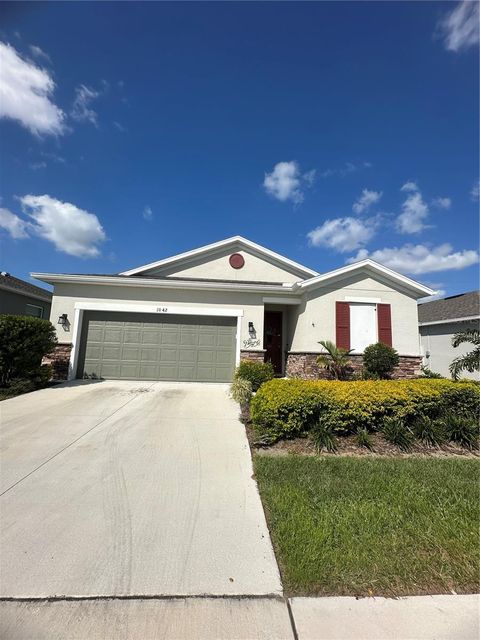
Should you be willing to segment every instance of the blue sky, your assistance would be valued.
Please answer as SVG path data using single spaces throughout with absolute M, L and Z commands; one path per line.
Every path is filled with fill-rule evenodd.
M 114 273 L 233 235 L 240 234 L 324 273 L 367 255 L 449 294 L 478 288 L 478 4 L 471 2 L 40 3 L 3 3 L 0 54 L 0 170 L 0 268 L 27 279 L 30 271 Z

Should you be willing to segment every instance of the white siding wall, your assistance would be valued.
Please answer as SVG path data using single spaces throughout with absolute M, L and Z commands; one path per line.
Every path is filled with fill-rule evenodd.
M 468 329 L 479 328 L 479 323 L 470 322 L 468 323 L 452 323 L 424 326 L 420 328 L 421 341 L 424 358 L 424 364 L 429 367 L 432 371 L 437 372 L 448 378 L 450 377 L 449 366 L 454 358 L 465 354 L 472 350 L 472 345 L 467 344 L 461 345 L 457 348 L 453 348 L 451 342 L 453 335 L 458 332 Z M 465 371 L 461 373 L 461 377 L 479 380 L 480 378 L 479 373 L 469 373 Z M 430 358 L 426 357 L 427 352 L 430 352 Z

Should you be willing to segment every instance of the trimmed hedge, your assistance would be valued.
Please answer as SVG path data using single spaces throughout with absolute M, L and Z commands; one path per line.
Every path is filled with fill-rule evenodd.
M 430 379 L 376 381 L 372 380 L 347 382 L 333 381 L 276 380 L 263 384 L 251 402 L 251 414 L 253 425 L 261 442 L 271 443 L 281 438 L 294 437 L 308 430 L 322 417 L 322 422 L 330 424 L 337 435 L 346 435 L 361 429 L 376 431 L 382 430 L 386 417 L 400 417 L 409 425 L 419 416 L 440 417 L 447 412 L 463 415 L 477 415 L 480 404 L 480 387 L 474 384 L 453 382 L 448 380 Z

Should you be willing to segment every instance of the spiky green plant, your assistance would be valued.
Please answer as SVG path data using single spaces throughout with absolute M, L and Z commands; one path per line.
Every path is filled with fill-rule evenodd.
M 471 373 L 480 371 L 480 331 L 477 329 L 468 329 L 466 330 L 455 334 L 452 339 L 452 345 L 455 349 L 462 344 L 467 343 L 473 344 L 474 346 L 473 350 L 461 356 L 459 356 L 453 360 L 449 367 L 451 375 L 454 380 L 458 380 L 462 371 L 467 371 Z
M 326 370 L 334 379 L 341 380 L 345 380 L 349 372 L 351 364 L 349 357 L 353 350 L 347 350 L 337 346 L 331 341 L 325 340 L 318 343 L 326 350 L 325 354 L 320 354 L 317 358 L 317 364 Z

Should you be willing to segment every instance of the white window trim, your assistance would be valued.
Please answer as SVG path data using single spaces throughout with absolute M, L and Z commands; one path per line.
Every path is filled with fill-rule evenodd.
M 244 316 L 244 310 L 240 308 L 202 307 L 177 306 L 159 302 L 154 305 L 98 302 L 77 302 L 74 306 L 74 326 L 72 340 L 72 347 L 69 365 L 68 381 L 76 378 L 81 335 L 84 312 L 93 310 L 102 311 L 127 312 L 166 315 L 190 315 L 224 317 L 237 317 L 237 325 L 235 357 L 236 367 L 240 362 L 242 317 Z M 162 312 L 161 309 L 168 309 Z
M 356 303 L 377 304 L 381 303 L 382 302 L 381 298 L 358 297 L 353 296 L 345 296 L 345 301 Z
M 26 308 L 31 307 L 42 310 L 41 311 L 41 315 L 39 316 L 29 316 L 32 317 L 36 317 L 42 319 L 43 319 L 44 315 L 44 309 L 42 306 L 29 303 L 26 303 Z

